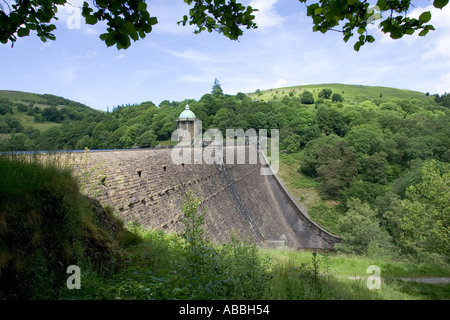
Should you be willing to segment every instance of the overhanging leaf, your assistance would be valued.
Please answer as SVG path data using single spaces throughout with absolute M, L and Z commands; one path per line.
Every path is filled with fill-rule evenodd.
M 419 34 L 419 36 L 426 36 L 424 35 L 428 34 L 429 30 L 427 29 L 422 30 Z
M 430 21 L 432 16 L 430 11 L 426 11 L 428 12 L 423 12 L 419 17 L 419 21 L 423 23 L 426 23 Z
M 92 25 L 96 24 L 97 22 L 97 18 L 95 16 L 91 15 L 87 16 L 86 17 L 86 23 Z
M 145 10 L 147 9 L 147 5 L 144 1 L 140 1 L 138 5 L 138 10 L 141 11 Z
M 138 34 L 135 27 L 134 27 L 133 23 L 132 23 L 128 21 L 125 25 L 125 27 L 129 36 L 135 41 L 137 41 L 139 38 Z
M 21 37 L 28 36 L 30 31 L 28 28 L 22 28 L 18 29 L 17 33 L 19 37 Z
M 99 38 L 103 41 L 104 41 L 108 38 L 109 34 L 108 33 L 104 33 L 100 35 Z
M 434 6 L 435 7 L 441 9 L 447 5 L 449 1 L 450 0 L 435 0 L 433 4 Z
M 320 7 L 316 9 L 315 8 L 314 13 L 318 15 L 323 13 L 324 9 L 321 7 Z

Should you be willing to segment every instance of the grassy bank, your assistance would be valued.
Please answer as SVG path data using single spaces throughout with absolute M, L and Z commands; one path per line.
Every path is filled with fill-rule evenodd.
M 294 251 L 257 248 L 247 243 L 234 240 L 225 245 L 207 244 L 206 253 L 194 264 L 196 253 L 192 252 L 184 239 L 177 234 L 166 234 L 160 231 L 140 231 L 143 242 L 130 248 L 124 258 L 121 271 L 114 275 L 106 278 L 90 273 L 82 277 L 82 290 L 65 290 L 61 299 L 228 299 L 311 300 L 395 300 L 450 299 L 450 284 L 424 284 L 400 281 L 399 277 L 450 277 L 450 272 L 446 267 L 429 264 L 416 265 L 411 263 L 397 262 L 380 259 L 373 259 L 332 254 L 315 254 L 310 251 Z M 371 264 L 380 267 L 381 284 L 380 289 L 368 290 L 366 278 L 372 274 L 366 271 Z
M 298 206 L 302 208 L 315 222 L 328 231 L 334 234 L 338 235 L 339 233 L 338 221 L 339 213 L 335 208 L 340 203 L 333 201 L 324 201 L 318 191 L 319 182 L 313 178 L 304 175 L 298 171 L 300 159 L 302 152 L 290 154 L 282 153 L 280 155 L 279 170 L 277 175 L 296 202 Z
M 116 271 L 124 247 L 123 242 L 128 232 L 122 228 L 121 222 L 116 219 L 97 202 L 82 195 L 78 189 L 78 182 L 72 175 L 70 170 L 60 165 L 58 161 L 49 156 L 46 162 L 29 155 L 11 155 L 1 154 L 0 160 L 0 299 L 53 299 L 57 297 L 67 278 L 67 268 L 71 265 L 77 265 L 85 270 L 92 270 L 100 275 Z

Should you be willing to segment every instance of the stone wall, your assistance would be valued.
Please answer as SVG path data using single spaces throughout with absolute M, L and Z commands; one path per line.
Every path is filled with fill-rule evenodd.
M 205 228 L 210 238 L 217 242 L 228 241 L 230 232 L 235 231 L 258 244 L 264 244 L 267 240 L 285 237 L 287 246 L 293 248 L 331 248 L 339 239 L 316 225 L 298 208 L 275 176 L 260 175 L 260 168 L 266 164 L 248 164 L 225 164 L 220 165 L 194 164 L 174 164 L 171 157 L 172 149 L 149 149 L 145 150 L 95 151 L 72 156 L 71 160 L 75 165 L 77 174 L 87 179 L 86 191 L 93 195 L 104 205 L 110 205 L 124 221 L 136 221 L 145 226 L 172 232 L 181 232 L 183 226 L 180 220 L 182 216 L 181 209 L 185 193 L 189 188 L 202 201 L 201 209 L 207 208 Z M 237 147 L 246 149 L 247 153 L 249 147 Z

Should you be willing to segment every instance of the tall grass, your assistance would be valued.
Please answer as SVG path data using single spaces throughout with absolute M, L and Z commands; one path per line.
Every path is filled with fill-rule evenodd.
M 232 237 L 228 243 L 219 245 L 210 243 L 204 250 L 201 263 L 193 264 L 193 256 L 201 251 L 194 252 L 187 248 L 185 240 L 179 234 L 167 234 L 161 231 L 139 229 L 143 242 L 128 248 L 120 272 L 111 276 L 101 277 L 96 274 L 86 274 L 82 279 L 82 290 L 65 290 L 62 299 L 149 299 L 164 300 L 171 299 L 194 300 L 198 299 L 213 300 L 223 299 L 240 300 L 254 299 L 281 300 L 358 300 L 449 299 L 448 291 L 450 285 L 439 285 L 407 283 L 398 280 L 393 276 L 419 275 L 422 268 L 429 269 L 424 275 L 445 276 L 448 270 L 431 266 L 412 266 L 380 260 L 375 261 L 357 257 L 318 253 L 314 256 L 312 251 L 300 251 L 265 249 L 258 248 L 246 242 Z M 367 286 L 367 266 L 377 262 L 381 269 L 382 282 L 380 290 L 370 290 Z

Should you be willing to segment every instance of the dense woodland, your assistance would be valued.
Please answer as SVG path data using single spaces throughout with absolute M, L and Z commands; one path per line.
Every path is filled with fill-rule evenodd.
M 216 128 L 223 130 L 230 128 L 280 130 L 280 149 L 285 154 L 294 154 L 298 162 L 298 172 L 315 183 L 323 200 L 333 200 L 338 206 L 315 206 L 310 214 L 332 217 L 324 226 L 344 239 L 339 250 L 351 253 L 408 257 L 421 260 L 430 259 L 443 262 L 449 262 L 450 194 L 449 186 L 450 158 L 450 95 L 425 95 L 419 98 L 383 98 L 382 94 L 374 98 L 361 95 L 346 96 L 344 92 L 335 92 L 331 89 L 323 89 L 319 92 L 311 92 L 304 89 L 294 89 L 272 94 L 271 99 L 264 98 L 260 90 L 251 95 L 240 93 L 233 95 L 224 94 L 217 80 L 211 92 L 202 96 L 200 100 L 162 101 L 158 107 L 149 101 L 138 105 L 116 106 L 109 112 L 102 112 L 68 100 L 50 95 L 39 96 L 51 106 L 40 108 L 30 101 L 28 105 L 2 98 L 0 102 L 0 131 L 4 138 L 0 143 L 1 150 L 30 150 L 117 149 L 154 147 L 160 142 L 170 140 L 172 132 L 176 129 L 176 119 L 187 103 L 203 124 L 203 129 Z M 51 122 L 57 124 L 42 132 L 31 126 L 24 126 L 15 116 L 19 112 L 33 117 L 36 123 Z

